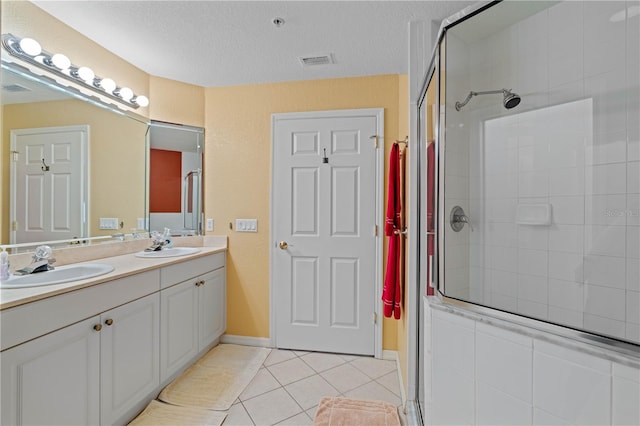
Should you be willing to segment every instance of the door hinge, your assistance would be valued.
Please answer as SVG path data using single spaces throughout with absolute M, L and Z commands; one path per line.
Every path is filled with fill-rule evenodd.
M 10 152 L 11 156 L 11 161 L 16 162 L 18 161 L 19 157 L 19 151 L 12 151 Z
M 12 223 L 11 227 L 12 231 L 17 231 L 18 229 L 18 222 L 14 220 Z
M 374 312 L 372 317 L 373 321 L 373 324 L 377 324 L 377 322 L 378 316 L 376 312 Z
M 377 237 L 378 235 L 379 229 L 377 224 L 375 225 L 374 226 L 374 236 Z
M 379 137 L 378 135 L 377 135 L 370 136 L 370 139 L 374 139 L 374 144 L 376 149 L 378 148 L 379 144 Z

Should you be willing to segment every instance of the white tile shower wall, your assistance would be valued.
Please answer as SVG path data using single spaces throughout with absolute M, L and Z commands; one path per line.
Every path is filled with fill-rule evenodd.
M 469 90 L 489 90 L 502 87 L 511 88 L 523 98 L 516 110 L 506 110 L 490 96 L 474 98 L 461 112 L 447 109 L 447 138 L 469 163 L 470 184 L 466 186 L 451 180 L 456 198 L 469 189 L 469 215 L 476 223 L 473 234 L 465 229 L 471 241 L 470 268 L 460 268 L 470 273 L 468 293 L 484 304 L 637 342 L 640 332 L 633 299 L 640 290 L 640 121 L 640 19 L 636 16 L 615 20 L 611 16 L 638 5 L 637 1 L 602 1 L 586 2 L 564 1 L 485 38 L 473 40 L 458 38 L 448 45 L 447 56 L 456 55 L 456 61 L 447 62 L 448 99 L 464 99 Z M 520 225 L 514 218 L 517 204 L 547 203 L 552 205 L 552 223 L 548 226 Z M 467 291 L 459 275 L 454 273 L 459 294 Z
M 528 424 L 539 425 L 587 424 L 602 425 L 640 425 L 640 369 L 638 360 L 609 352 L 588 344 L 561 340 L 557 337 L 524 327 L 509 325 L 509 330 L 503 328 L 500 321 L 474 315 L 464 318 L 454 311 L 443 311 L 439 302 L 431 302 L 432 319 L 424 319 L 431 324 L 432 336 L 429 362 L 425 363 L 426 369 L 432 371 L 432 382 L 428 384 L 432 398 L 433 420 L 426 424 L 481 424 L 504 425 Z

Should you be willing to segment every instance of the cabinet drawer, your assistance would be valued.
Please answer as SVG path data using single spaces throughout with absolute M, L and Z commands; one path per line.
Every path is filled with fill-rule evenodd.
M 225 266 L 225 253 L 223 252 L 173 265 L 162 268 L 160 274 L 161 289 L 167 288 L 184 281 L 204 274 L 208 272 L 221 268 Z
M 74 291 L 64 294 L 0 311 L 0 321 L 2 325 L 2 332 L 0 340 L 2 350 L 43 335 L 144 296 L 158 291 L 159 271 L 153 270 Z

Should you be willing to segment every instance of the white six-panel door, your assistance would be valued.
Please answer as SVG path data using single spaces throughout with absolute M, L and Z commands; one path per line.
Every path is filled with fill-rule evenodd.
M 19 243 L 77 238 L 87 236 L 86 210 L 88 183 L 87 159 L 88 153 L 89 126 L 75 126 L 11 130 L 11 148 L 13 152 L 11 167 L 11 243 Z
M 378 200 L 380 153 L 372 136 L 381 133 L 383 110 L 376 109 L 284 114 L 278 114 L 273 117 L 272 241 L 272 309 L 275 328 L 271 328 L 278 348 L 375 355 L 376 351 L 376 305 L 379 301 L 379 238 L 375 232 L 380 218 Z

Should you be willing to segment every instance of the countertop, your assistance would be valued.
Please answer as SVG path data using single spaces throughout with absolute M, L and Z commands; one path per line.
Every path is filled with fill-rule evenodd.
M 28 303 L 66 293 L 148 271 L 225 251 L 227 250 L 227 237 L 188 237 L 181 243 L 174 243 L 175 246 L 197 247 L 201 249 L 197 253 L 175 257 L 155 258 L 136 258 L 135 253 L 139 252 L 141 244 L 130 244 L 116 247 L 120 253 L 126 250 L 126 253 L 104 257 L 98 257 L 89 255 L 84 258 L 79 251 L 72 255 L 80 261 L 70 262 L 65 264 L 99 263 L 113 266 L 114 270 L 106 274 L 91 278 L 52 285 L 47 285 L 35 287 L 0 289 L 0 311 Z M 88 250 L 85 248 L 79 247 L 65 250 Z

